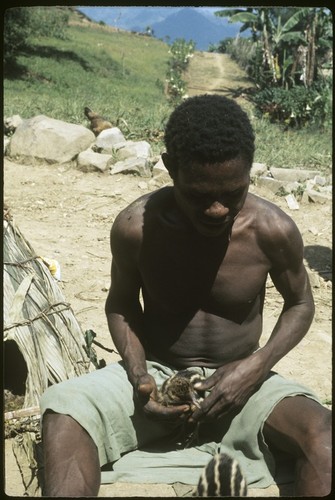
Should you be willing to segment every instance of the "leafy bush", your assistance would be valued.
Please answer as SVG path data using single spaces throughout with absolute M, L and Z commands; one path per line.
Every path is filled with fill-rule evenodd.
M 240 67 L 250 73 L 250 68 L 253 66 L 257 66 L 256 61 L 256 55 L 257 46 L 253 43 L 251 39 L 247 38 L 237 38 L 226 44 L 226 50 L 233 60 L 234 60 L 238 63 Z
M 53 37 L 61 39 L 65 39 L 66 28 L 69 20 L 69 12 L 61 8 L 51 7 L 17 7 L 6 10 L 4 18 L 4 60 L 5 66 L 15 63 L 18 56 L 25 50 L 31 48 L 31 41 L 32 37 Z
M 331 82 L 324 81 L 323 83 L 317 82 L 307 89 L 303 86 L 295 86 L 290 89 L 286 89 L 279 87 L 268 87 L 258 92 L 251 98 L 258 110 L 273 122 L 278 122 L 283 123 L 287 126 L 300 128 L 308 124 L 311 124 L 323 127 L 329 123 L 331 119 L 331 103 L 332 97 L 331 86 Z
M 178 104 L 186 94 L 186 83 L 182 78 L 182 73 L 186 70 L 190 57 L 192 57 L 195 48 L 195 44 L 191 39 L 188 43 L 183 39 L 176 39 L 170 48 L 169 53 L 171 54 L 171 58 L 168 63 L 167 80 L 167 92 L 170 102 L 174 105 Z
M 30 18 L 30 22 L 34 35 L 48 37 L 52 37 L 64 40 L 66 37 L 66 30 L 69 19 L 69 12 L 61 8 L 53 7 L 55 8 L 45 7 L 29 7 Z
M 225 53 L 229 53 L 229 48 L 232 43 L 234 43 L 235 39 L 230 37 L 228 37 L 220 41 L 216 44 L 210 44 L 208 50 L 210 52 Z
M 32 28 L 29 22 L 30 16 L 28 9 L 21 7 L 16 8 L 11 8 L 6 10 L 4 18 L 4 60 L 5 64 L 9 63 L 19 51 L 27 47 L 28 39 L 32 32 Z

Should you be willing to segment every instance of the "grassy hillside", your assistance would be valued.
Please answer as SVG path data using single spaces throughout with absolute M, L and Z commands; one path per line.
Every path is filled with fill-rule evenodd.
M 114 123 L 118 123 L 128 138 L 149 135 L 162 128 L 162 124 L 171 111 L 164 94 L 165 77 L 169 55 L 167 45 L 156 39 L 124 32 L 117 32 L 111 28 L 94 23 L 78 24 L 68 27 L 66 39 L 42 38 L 33 40 L 33 49 L 18 57 L 18 66 L 4 80 L 4 116 L 18 114 L 25 119 L 40 114 L 67 121 L 87 125 L 87 121 L 83 113 L 83 107 L 88 106 L 109 118 Z
M 169 57 L 169 46 L 163 42 L 154 38 L 134 34 L 82 19 L 76 12 L 71 11 L 71 21 L 64 39 L 42 37 L 33 39 L 32 48 L 19 56 L 16 65 L 4 77 L 4 117 L 17 114 L 26 119 L 39 114 L 88 126 L 83 110 L 87 106 L 102 114 L 120 128 L 128 139 L 147 139 L 157 154 L 164 148 L 161 140 L 164 124 L 172 109 L 163 93 Z M 305 130 L 284 132 L 281 128 L 255 116 L 251 107 L 247 106 L 256 132 L 256 151 L 255 160 L 274 166 L 317 168 L 324 171 L 330 169 L 332 149 L 332 130 Z

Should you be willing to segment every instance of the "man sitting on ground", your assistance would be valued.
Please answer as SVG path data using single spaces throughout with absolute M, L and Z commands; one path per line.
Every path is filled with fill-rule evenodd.
M 330 492 L 331 469 L 330 438 L 331 414 L 310 390 L 273 372 L 274 365 L 297 345 L 308 331 L 314 312 L 313 297 L 303 261 L 303 242 L 295 222 L 275 205 L 248 192 L 254 149 L 254 134 L 246 113 L 232 100 L 216 95 L 203 95 L 187 99 L 173 111 L 167 124 L 165 136 L 166 152 L 161 156 L 174 184 L 141 197 L 122 211 L 114 222 L 111 232 L 112 265 L 110 289 L 106 304 L 106 311 L 111 337 L 123 360 L 95 372 L 50 387 L 41 398 L 45 460 L 45 494 L 49 496 L 94 496 L 98 494 L 100 483 L 100 469 L 104 464 L 114 463 L 133 450 L 168 441 L 171 450 L 177 448 L 176 440 L 184 423 L 200 423 L 196 449 L 202 451 L 228 449 L 239 462 L 250 483 L 267 485 L 274 481 L 273 455 L 269 452 L 277 449 L 289 454 L 295 461 L 295 496 L 323 496 Z M 166 379 L 177 371 L 191 367 L 207 379 L 198 385 L 207 395 L 195 411 L 187 404 L 166 407 L 158 401 L 158 390 Z M 284 305 L 269 340 L 260 348 L 265 287 L 268 274 L 283 298 Z

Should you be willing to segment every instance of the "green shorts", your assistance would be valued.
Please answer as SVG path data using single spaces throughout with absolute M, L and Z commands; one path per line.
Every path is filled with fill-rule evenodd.
M 41 398 L 40 402 L 42 418 L 44 412 L 48 409 L 58 413 L 70 415 L 74 419 L 90 434 L 98 449 L 101 466 L 112 464 L 109 470 L 102 473 L 102 482 L 173 483 L 197 484 L 201 470 L 208 462 L 213 454 L 219 451 L 227 451 L 239 461 L 249 484 L 255 487 L 264 488 L 273 483 L 276 474 L 274 460 L 264 440 L 262 432 L 264 423 L 273 409 L 283 398 L 298 395 L 303 395 L 318 401 L 317 396 L 307 388 L 296 382 L 288 380 L 272 372 L 239 412 L 220 419 L 213 425 L 200 424 L 199 440 L 192 448 L 178 449 L 174 444 L 174 434 L 180 435 L 180 429 L 172 431 L 166 424 L 148 419 L 134 401 L 132 386 L 129 382 L 122 362 L 117 362 L 97 371 L 56 384 L 48 388 Z M 177 370 L 153 361 L 147 361 L 148 371 L 155 379 L 158 387 Z M 193 368 L 207 378 L 216 370 L 206 368 Z

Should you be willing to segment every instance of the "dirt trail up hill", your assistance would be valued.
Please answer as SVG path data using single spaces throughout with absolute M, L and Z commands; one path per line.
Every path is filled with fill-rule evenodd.
M 4 170 L 4 196 L 17 225 L 39 255 L 56 259 L 60 262 L 62 279 L 60 285 L 66 298 L 70 303 L 83 330 L 92 329 L 97 333 L 97 339 L 104 347 L 113 348 L 105 319 L 104 305 L 109 285 L 110 263 L 109 234 L 112 223 L 119 211 L 136 198 L 161 186 L 152 182 L 135 176 L 86 173 L 64 167 L 45 165 L 20 165 L 5 159 Z M 308 385 L 318 393 L 323 401 L 329 403 L 331 396 L 331 313 L 331 252 L 332 208 L 330 202 L 323 205 L 309 203 L 290 213 L 302 233 L 306 247 L 306 263 L 313 279 L 313 289 L 316 305 L 316 316 L 310 331 L 299 345 L 275 366 L 283 375 L 291 377 Z M 249 84 L 240 69 L 225 55 L 200 52 L 193 56 L 188 74 L 189 95 L 211 92 L 220 92 L 227 87 L 234 88 Z M 185 495 L 185 489 L 181 491 L 169 485 L 138 485 L 119 483 L 102 486 L 100 496 L 145 496 L 152 497 Z M 265 307 L 263 343 L 268 338 L 281 310 L 282 301 L 269 281 Z M 6 492 L 10 495 L 22 495 L 21 480 L 10 449 L 10 442 L 6 443 Z M 285 210 L 289 211 L 283 198 L 276 197 L 251 185 L 251 191 L 276 203 Z M 96 347 L 98 357 L 109 362 L 118 359 L 117 355 Z M 263 496 L 278 495 L 278 488 L 272 487 L 267 490 L 250 491 L 251 495 Z
M 196 52 L 190 62 L 186 77 L 187 87 L 189 96 L 206 93 L 220 93 L 230 89 L 236 89 L 242 87 L 250 87 L 252 85 L 245 75 L 245 74 L 230 57 L 226 54 L 203 52 Z

